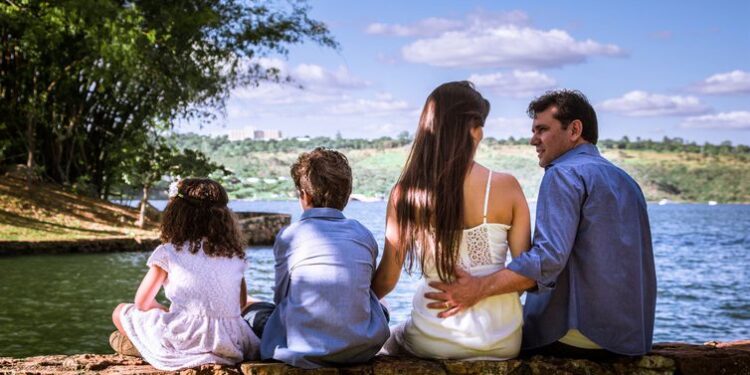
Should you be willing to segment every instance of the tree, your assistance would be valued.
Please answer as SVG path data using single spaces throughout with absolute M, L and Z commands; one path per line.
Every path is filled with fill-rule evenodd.
M 213 162 L 202 152 L 189 149 L 180 150 L 167 144 L 165 139 L 158 136 L 153 136 L 143 143 L 143 147 L 128 159 L 122 178 L 127 183 L 133 187 L 140 187 L 142 191 L 139 219 L 136 224 L 143 228 L 145 221 L 145 214 L 148 203 L 150 189 L 166 175 L 172 178 L 189 177 L 207 177 L 216 171 L 225 176 L 231 174 L 224 166 Z
M 107 197 L 110 186 L 119 182 L 116 170 L 124 160 L 121 150 L 132 145 L 133 139 L 164 124 L 169 128 L 179 118 L 202 118 L 222 109 L 230 91 L 239 85 L 253 85 L 265 80 L 280 80 L 279 70 L 264 68 L 257 59 L 272 53 L 286 54 L 289 45 L 311 40 L 324 46 L 337 47 L 325 25 L 308 17 L 306 3 L 297 1 L 279 4 L 228 0 L 193 0 L 174 2 L 151 0 L 122 1 L 69 0 L 63 1 L 0 2 L 0 139 L 9 140 L 4 146 L 5 163 L 40 164 L 46 178 L 65 184 L 71 184 L 81 179 L 90 180 L 98 196 Z

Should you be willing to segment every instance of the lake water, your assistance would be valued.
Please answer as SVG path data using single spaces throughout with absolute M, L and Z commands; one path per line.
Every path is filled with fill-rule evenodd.
M 728 205 L 674 204 L 676 205 L 649 205 L 658 279 L 658 295 L 654 341 L 678 341 L 700 343 L 711 340 L 727 341 L 750 338 L 750 205 Z M 148 253 L 118 253 L 114 254 L 95 254 L 5 257 L 0 259 L 0 355 L 17 357 L 47 354 L 111 353 L 107 341 L 109 333 L 115 329 L 110 320 L 112 308 L 118 303 L 132 300 L 141 278 L 145 273 Z M 250 266 L 246 273 L 250 294 L 270 301 L 273 281 L 273 255 L 269 247 L 247 249 Z M 351 202 L 345 211 L 346 216 L 359 220 L 373 231 L 382 251 L 384 226 L 385 203 Z M 396 289 L 386 299 L 393 311 L 392 325 L 403 321 L 409 312 L 411 298 L 418 278 L 404 275 Z M 295 221 L 301 212 L 297 202 L 253 202 L 235 201 L 231 205 L 236 211 L 260 211 L 290 213 Z M 156 202 L 157 207 L 163 207 L 164 202 Z

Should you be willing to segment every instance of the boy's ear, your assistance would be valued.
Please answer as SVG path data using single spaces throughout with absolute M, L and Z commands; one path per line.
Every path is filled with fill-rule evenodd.
M 310 195 L 305 192 L 305 191 L 300 189 L 299 192 L 299 198 L 307 205 L 311 206 L 312 204 L 312 200 Z

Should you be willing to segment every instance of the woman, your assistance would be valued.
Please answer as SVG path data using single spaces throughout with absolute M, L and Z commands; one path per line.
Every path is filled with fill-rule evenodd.
M 444 319 L 437 316 L 440 310 L 429 309 L 423 293 L 436 291 L 427 284 L 432 281 L 452 282 L 457 272 L 466 272 L 475 276 L 487 275 L 504 267 L 508 247 L 514 257 L 530 247 L 529 211 L 524 195 L 516 179 L 508 174 L 494 172 L 474 161 L 474 155 L 483 136 L 483 126 L 491 105 L 466 81 L 445 83 L 431 93 L 425 104 L 411 151 L 401 175 L 390 196 L 387 212 L 385 249 L 373 281 L 373 290 L 381 299 L 395 287 L 405 263 L 409 272 L 417 262 L 424 277 L 414 296 L 411 317 L 403 324 L 393 329 L 391 337 L 384 348 L 385 355 L 404 351 L 420 357 L 451 359 L 479 359 L 502 360 L 517 356 L 521 342 L 522 310 L 517 292 L 487 298 L 465 311 Z

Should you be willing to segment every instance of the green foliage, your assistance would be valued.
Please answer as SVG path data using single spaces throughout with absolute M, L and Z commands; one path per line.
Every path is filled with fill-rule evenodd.
M 750 160 L 750 147 L 745 145 L 732 146 L 731 141 L 725 141 L 718 145 L 711 144 L 707 142 L 702 145 L 692 142 L 687 142 L 678 137 L 674 138 L 664 137 L 661 142 L 649 140 L 643 140 L 639 137 L 633 142 L 626 136 L 617 141 L 613 140 L 603 140 L 599 142 L 598 146 L 603 149 L 634 150 L 645 150 L 661 152 L 680 152 L 692 154 L 709 155 L 729 155 L 738 157 L 744 160 Z
M 369 196 L 386 197 L 399 175 L 406 159 L 410 140 L 406 135 L 394 139 L 386 137 L 372 140 L 317 137 L 306 141 L 291 139 L 270 142 L 247 140 L 231 142 L 225 137 L 210 137 L 191 134 L 173 134 L 168 141 L 177 147 L 196 148 L 236 173 L 226 186 L 233 198 L 286 199 L 294 196 L 292 182 L 289 178 L 289 168 L 300 153 L 321 146 L 339 149 L 348 156 L 353 173 L 353 192 Z M 695 153 L 686 148 L 677 148 L 672 141 L 668 147 L 659 142 L 637 141 L 652 145 L 650 150 L 612 147 L 619 141 L 602 140 L 599 145 L 605 156 L 632 175 L 641 185 L 648 200 L 666 199 L 689 201 L 750 202 L 750 170 L 746 167 L 748 159 L 748 146 L 702 145 L 703 149 L 711 152 Z M 488 138 L 481 144 L 476 157 L 479 162 L 497 171 L 513 174 L 519 181 L 527 198 L 535 200 L 544 170 L 538 167 L 538 161 L 532 147 L 528 146 L 528 139 L 512 139 L 500 140 Z
M 9 1 L 0 3 L 0 141 L 3 164 L 38 164 L 44 167 L 45 177 L 63 184 L 73 184 L 85 176 L 100 196 L 108 195 L 110 187 L 121 182 L 123 165 L 132 154 L 129 150 L 143 148 L 135 140 L 145 141 L 140 135 L 163 127 L 170 128 L 176 119 L 206 117 L 222 108 L 230 90 L 239 85 L 251 85 L 264 80 L 281 80 L 278 70 L 265 68 L 257 63 L 258 58 L 273 53 L 286 54 L 288 45 L 310 40 L 328 47 L 337 47 L 324 24 L 307 17 L 307 5 L 298 1 L 288 3 L 199 0 L 172 2 L 141 0 L 132 2 L 81 0 L 61 1 Z

